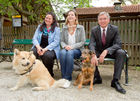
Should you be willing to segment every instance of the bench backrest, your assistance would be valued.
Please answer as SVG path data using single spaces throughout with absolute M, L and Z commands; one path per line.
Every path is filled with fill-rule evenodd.
M 31 45 L 32 45 L 32 39 L 14 39 L 12 43 L 13 45 L 18 44 Z
M 12 43 L 13 45 L 18 44 L 30 45 L 34 44 L 32 42 L 32 39 L 14 39 Z M 85 44 L 83 45 L 88 46 L 89 45 L 90 39 L 86 39 Z
M 86 39 L 85 44 L 83 45 L 88 46 L 89 45 L 90 39 Z

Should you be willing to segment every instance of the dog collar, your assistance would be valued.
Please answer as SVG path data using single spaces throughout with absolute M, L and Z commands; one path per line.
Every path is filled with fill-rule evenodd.
M 33 65 L 36 63 L 34 62 L 27 71 L 19 75 L 24 75 L 30 72 L 31 72 L 32 68 L 33 70 Z

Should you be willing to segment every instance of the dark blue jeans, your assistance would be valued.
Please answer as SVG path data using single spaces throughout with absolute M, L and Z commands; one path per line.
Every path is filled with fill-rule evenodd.
M 64 78 L 71 81 L 72 79 L 72 74 L 74 63 L 74 59 L 76 59 L 80 58 L 81 54 L 81 53 L 80 49 L 67 50 L 63 49 L 60 51 L 60 60 L 61 70 L 62 78 Z

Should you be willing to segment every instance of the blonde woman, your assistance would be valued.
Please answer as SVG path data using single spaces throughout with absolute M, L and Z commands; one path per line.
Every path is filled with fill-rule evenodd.
M 70 81 L 72 80 L 72 74 L 74 62 L 74 59 L 80 58 L 82 49 L 84 48 L 85 38 L 85 31 L 83 26 L 78 24 L 78 16 L 75 10 L 71 10 L 67 12 L 67 15 L 65 25 L 62 30 L 61 37 L 61 42 L 62 50 L 60 52 L 60 60 L 61 70 L 62 78 L 66 79 Z

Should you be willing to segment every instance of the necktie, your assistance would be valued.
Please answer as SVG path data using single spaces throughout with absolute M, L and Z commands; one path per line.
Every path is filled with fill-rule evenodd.
M 106 43 L 105 34 L 105 29 L 103 29 L 102 39 L 102 43 L 104 47 Z

